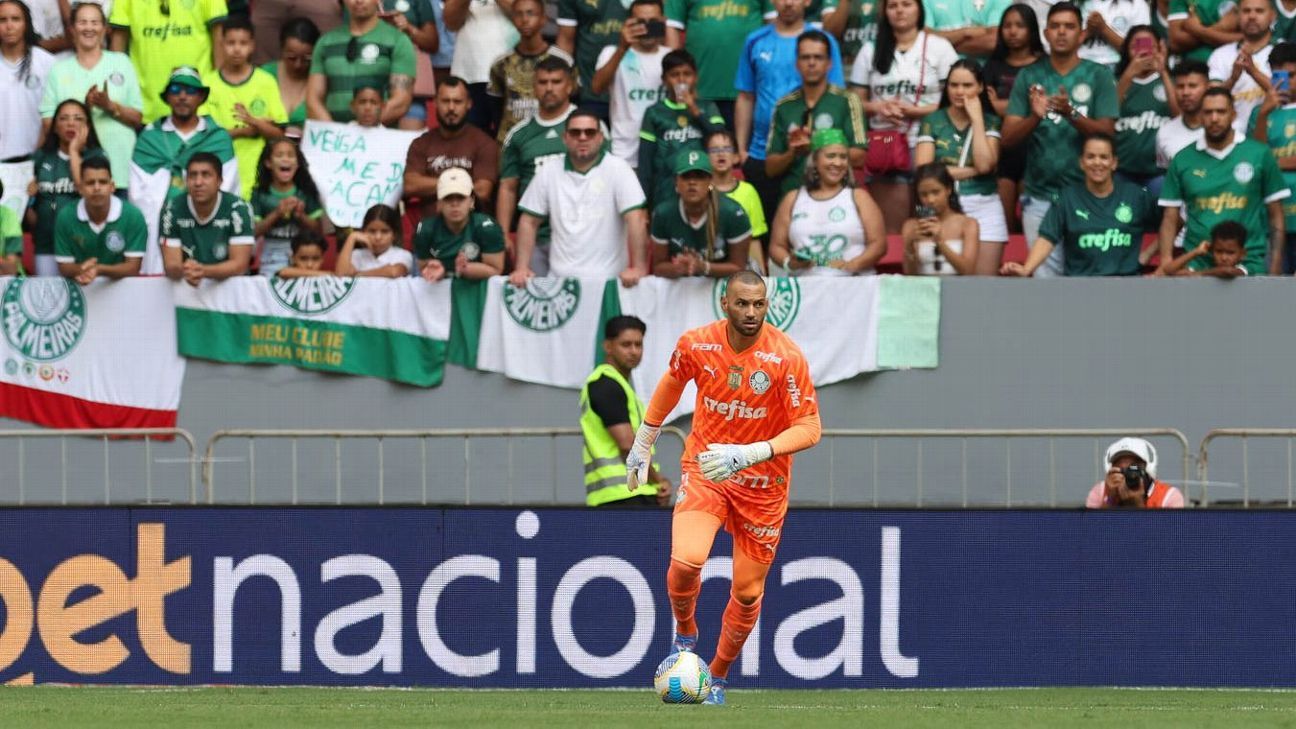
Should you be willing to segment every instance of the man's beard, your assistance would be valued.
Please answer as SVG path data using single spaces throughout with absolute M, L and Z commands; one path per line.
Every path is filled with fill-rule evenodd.
M 461 117 L 453 123 L 446 120 L 438 114 L 437 118 L 439 126 L 443 129 L 453 132 L 458 131 L 466 125 L 467 121 L 466 116 Z

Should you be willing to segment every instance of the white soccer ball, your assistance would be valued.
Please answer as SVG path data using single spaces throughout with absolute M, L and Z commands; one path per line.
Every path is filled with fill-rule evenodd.
M 695 653 L 688 651 L 681 651 L 670 655 L 659 664 L 655 673 L 654 684 L 655 690 L 663 702 L 670 704 L 692 704 L 701 703 L 705 698 L 711 686 L 711 677 L 708 665 Z

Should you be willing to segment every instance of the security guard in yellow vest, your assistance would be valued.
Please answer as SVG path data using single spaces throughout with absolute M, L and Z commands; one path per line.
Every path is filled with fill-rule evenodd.
M 629 381 L 632 370 L 639 365 L 643 355 L 643 338 L 647 325 L 636 316 L 616 316 L 605 324 L 603 348 L 606 360 L 586 380 L 581 392 L 581 424 L 584 440 L 584 477 L 587 506 L 665 506 L 670 503 L 671 485 L 654 467 L 647 482 L 633 492 L 628 491 L 625 461 L 643 418 L 644 407 Z

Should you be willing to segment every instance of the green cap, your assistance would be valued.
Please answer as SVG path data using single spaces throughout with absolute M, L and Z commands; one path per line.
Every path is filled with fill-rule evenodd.
M 847 146 L 848 144 L 844 131 L 836 128 L 825 128 L 814 131 L 811 137 L 811 150 L 813 151 L 829 145 L 840 145 Z
M 167 91 L 172 85 L 179 85 L 204 92 L 209 92 L 209 88 L 202 83 L 199 72 L 195 68 L 188 66 L 181 66 L 175 68 L 171 73 L 167 83 L 161 94 L 162 99 L 166 101 Z
M 676 155 L 675 170 L 675 175 L 682 175 L 691 172 L 704 172 L 710 175 L 713 171 L 707 154 L 699 150 L 686 150 L 680 152 Z

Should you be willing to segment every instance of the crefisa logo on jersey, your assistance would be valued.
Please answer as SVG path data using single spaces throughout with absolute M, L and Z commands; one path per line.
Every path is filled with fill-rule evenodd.
M 768 305 L 765 321 L 782 331 L 787 331 L 796 319 L 801 301 L 801 293 L 799 283 L 794 278 L 771 278 L 763 278 L 766 284 Z M 717 319 L 726 317 L 720 305 L 727 287 L 726 279 L 718 279 L 713 286 L 712 296 L 713 310 Z
M 84 295 L 79 286 L 62 278 L 21 278 L 11 281 L 0 298 L 3 315 L 3 328 L 7 342 L 28 359 L 43 362 L 55 361 L 68 355 L 79 343 L 86 329 L 86 308 Z
M 345 277 L 322 276 L 290 279 L 276 278 L 269 282 L 271 293 L 280 304 L 293 312 L 309 316 L 323 314 L 337 307 L 350 295 L 355 285 L 355 278 Z
M 513 321 L 524 328 L 539 332 L 551 331 L 560 328 L 570 320 L 579 306 L 581 291 L 579 280 L 567 278 L 531 278 L 522 289 L 507 285 L 503 289 L 503 297 L 506 310 Z

